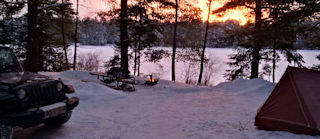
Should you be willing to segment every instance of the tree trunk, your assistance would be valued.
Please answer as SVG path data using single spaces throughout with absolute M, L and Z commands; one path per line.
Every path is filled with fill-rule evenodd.
M 176 49 L 177 32 L 178 12 L 178 0 L 176 0 L 175 10 L 176 14 L 174 28 L 173 44 L 172 60 L 172 81 L 175 81 L 175 65 Z
M 75 29 L 74 44 L 74 57 L 73 66 L 73 70 L 76 70 L 76 64 L 77 60 L 76 62 L 77 54 L 77 41 L 78 27 L 78 8 L 79 4 L 78 6 L 78 0 L 75 2 L 77 2 L 76 9 L 76 16 Z
M 137 51 L 138 53 L 137 48 L 137 41 L 136 39 L 134 46 L 134 76 L 136 76 L 137 66 Z
M 138 57 L 137 61 L 138 59 L 137 63 L 138 62 L 137 76 L 139 77 L 140 75 L 140 64 L 141 60 L 140 62 L 141 58 L 140 60 L 141 54 L 141 35 L 142 37 L 141 33 L 138 34 L 137 43 L 138 43 L 137 46 L 138 44 L 136 51 L 137 49 Z M 139 24 L 141 27 L 142 23 L 142 19 L 143 17 L 142 10 L 139 10 L 140 13 L 139 14 L 140 19 L 139 20 Z M 141 4 L 141 0 L 140 0 L 140 2 Z
M 63 46 L 65 57 L 65 67 L 68 71 L 70 69 L 69 66 L 67 54 L 67 49 L 65 37 L 64 22 L 64 9 L 65 8 L 61 7 L 61 24 L 62 36 Z M 62 0 L 62 3 L 64 3 L 64 0 Z
M 273 50 L 273 68 L 272 75 L 273 83 L 275 83 L 275 76 L 276 62 L 276 41 L 274 41 Z
M 43 46 L 44 46 L 41 42 L 40 40 L 39 42 L 38 48 L 39 50 L 39 61 L 38 59 L 39 63 L 38 70 L 41 71 L 45 71 L 48 70 L 44 68 L 44 54 L 42 53 L 43 51 Z M 40 39 L 41 41 L 41 36 Z
M 252 59 L 253 57 L 251 64 L 251 69 L 252 67 L 251 72 L 250 80 L 251 79 L 258 78 L 259 74 L 259 70 L 260 54 L 260 47 L 259 49 L 256 45 L 253 49 Z
M 39 53 L 40 55 L 39 48 L 39 43 L 37 27 L 37 16 L 38 10 L 37 12 L 38 4 L 38 0 L 28 0 L 28 20 L 27 18 L 28 24 L 28 41 L 26 49 L 26 58 L 25 67 L 27 71 L 33 72 L 37 72 L 39 69 Z
M 140 57 L 141 59 L 141 51 L 140 53 L 141 49 L 141 36 L 139 36 L 138 41 L 138 78 L 140 75 L 140 71 L 141 61 Z
M 120 36 L 121 54 L 121 67 L 124 69 L 122 70 L 128 71 L 128 41 L 127 24 L 128 17 L 127 12 L 127 0 L 121 0 L 121 5 L 120 22 Z
M 201 83 L 203 72 L 204 63 L 205 51 L 207 41 L 207 37 L 208 33 L 209 25 L 211 10 L 211 4 L 212 0 L 209 0 L 209 5 L 208 16 L 206 26 L 205 34 L 204 38 L 204 42 L 202 52 L 201 59 L 200 72 L 198 80 L 198 85 L 202 84 Z
M 259 41 L 255 41 L 253 48 L 252 56 L 251 69 L 251 74 L 250 79 L 258 78 L 259 76 L 259 70 L 260 56 L 260 52 L 261 48 L 260 43 Z M 254 40 L 258 40 L 258 38 L 257 31 L 258 33 L 261 27 L 262 9 L 262 1 L 260 0 L 255 0 L 256 5 L 255 12 L 255 29 L 256 33 L 255 35 L 256 39 Z

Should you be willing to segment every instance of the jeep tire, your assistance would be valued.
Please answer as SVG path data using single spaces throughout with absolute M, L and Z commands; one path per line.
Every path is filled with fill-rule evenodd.
M 65 123 L 69 120 L 72 114 L 72 111 L 69 111 L 59 116 L 46 120 L 44 123 L 46 126 L 51 126 L 53 127 L 60 126 Z
M 0 139 L 11 139 L 13 136 L 13 127 L 3 124 L 0 124 Z

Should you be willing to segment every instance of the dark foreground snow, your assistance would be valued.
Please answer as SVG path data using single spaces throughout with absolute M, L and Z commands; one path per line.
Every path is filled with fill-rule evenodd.
M 80 104 L 74 111 L 70 121 L 61 127 L 55 128 L 46 127 L 42 125 L 24 130 L 16 129 L 15 134 L 15 138 L 51 139 L 56 138 L 60 138 L 117 139 L 216 139 L 234 138 L 237 139 L 248 138 L 252 139 L 261 138 L 286 138 L 290 139 L 303 138 L 319 138 L 319 136 L 298 135 L 286 132 L 258 130 L 253 124 L 256 111 L 264 102 L 274 87 L 274 84 L 268 82 L 260 79 L 250 80 L 239 79 L 235 81 L 220 84 L 213 88 L 193 86 L 161 80 L 158 85 L 153 87 L 142 85 L 144 79 L 140 79 L 141 85 L 136 85 L 137 91 L 132 93 L 125 93 L 120 91 L 116 91 L 100 84 L 96 77 L 92 76 L 85 72 L 70 71 L 59 73 L 41 73 L 49 76 L 62 78 L 66 83 L 71 84 L 75 87 L 76 91 L 74 95 L 80 98 Z

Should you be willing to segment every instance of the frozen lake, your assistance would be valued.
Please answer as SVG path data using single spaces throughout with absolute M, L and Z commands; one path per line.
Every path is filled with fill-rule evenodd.
M 216 85 L 219 83 L 227 81 L 224 75 L 229 67 L 226 63 L 230 61 L 228 56 L 236 52 L 234 49 L 228 48 L 207 48 L 206 51 L 206 55 L 213 63 L 212 72 L 214 73 L 210 79 L 210 85 Z M 170 56 L 163 59 L 157 63 L 145 62 L 141 59 L 141 75 L 153 74 L 158 76 L 162 79 L 171 80 L 171 56 Z M 108 45 L 104 46 L 82 46 L 78 47 L 78 57 L 86 56 L 90 53 L 97 54 L 100 61 L 100 66 L 99 70 L 104 72 L 104 63 L 111 58 L 114 54 L 114 50 L 112 45 Z M 190 73 L 196 82 L 198 78 L 199 69 L 199 64 L 177 61 L 176 64 L 176 81 L 181 82 L 185 82 L 187 70 L 189 69 L 193 70 Z M 320 62 L 316 59 L 316 55 L 320 54 L 320 51 L 316 50 L 300 50 L 298 51 L 304 58 L 305 62 L 305 66 L 309 67 L 315 64 L 319 64 Z M 285 58 L 281 58 L 281 62 L 280 60 L 277 64 L 276 74 L 276 82 L 278 82 L 287 67 L 287 66 L 291 64 L 287 62 Z M 68 54 L 71 62 L 73 61 L 73 52 L 74 48 L 73 46 L 69 48 Z M 264 79 L 269 81 L 273 81 L 271 76 L 265 76 Z M 129 63 L 131 70 L 133 67 L 133 62 Z M 165 49 L 171 50 L 171 48 L 162 48 Z

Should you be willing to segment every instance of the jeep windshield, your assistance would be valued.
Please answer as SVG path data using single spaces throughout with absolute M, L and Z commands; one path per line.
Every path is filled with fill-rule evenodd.
M 19 63 L 17 59 L 13 53 L 10 48 L 2 47 L 0 47 L 0 75 L 1 73 L 14 72 L 22 72 L 22 70 Z

